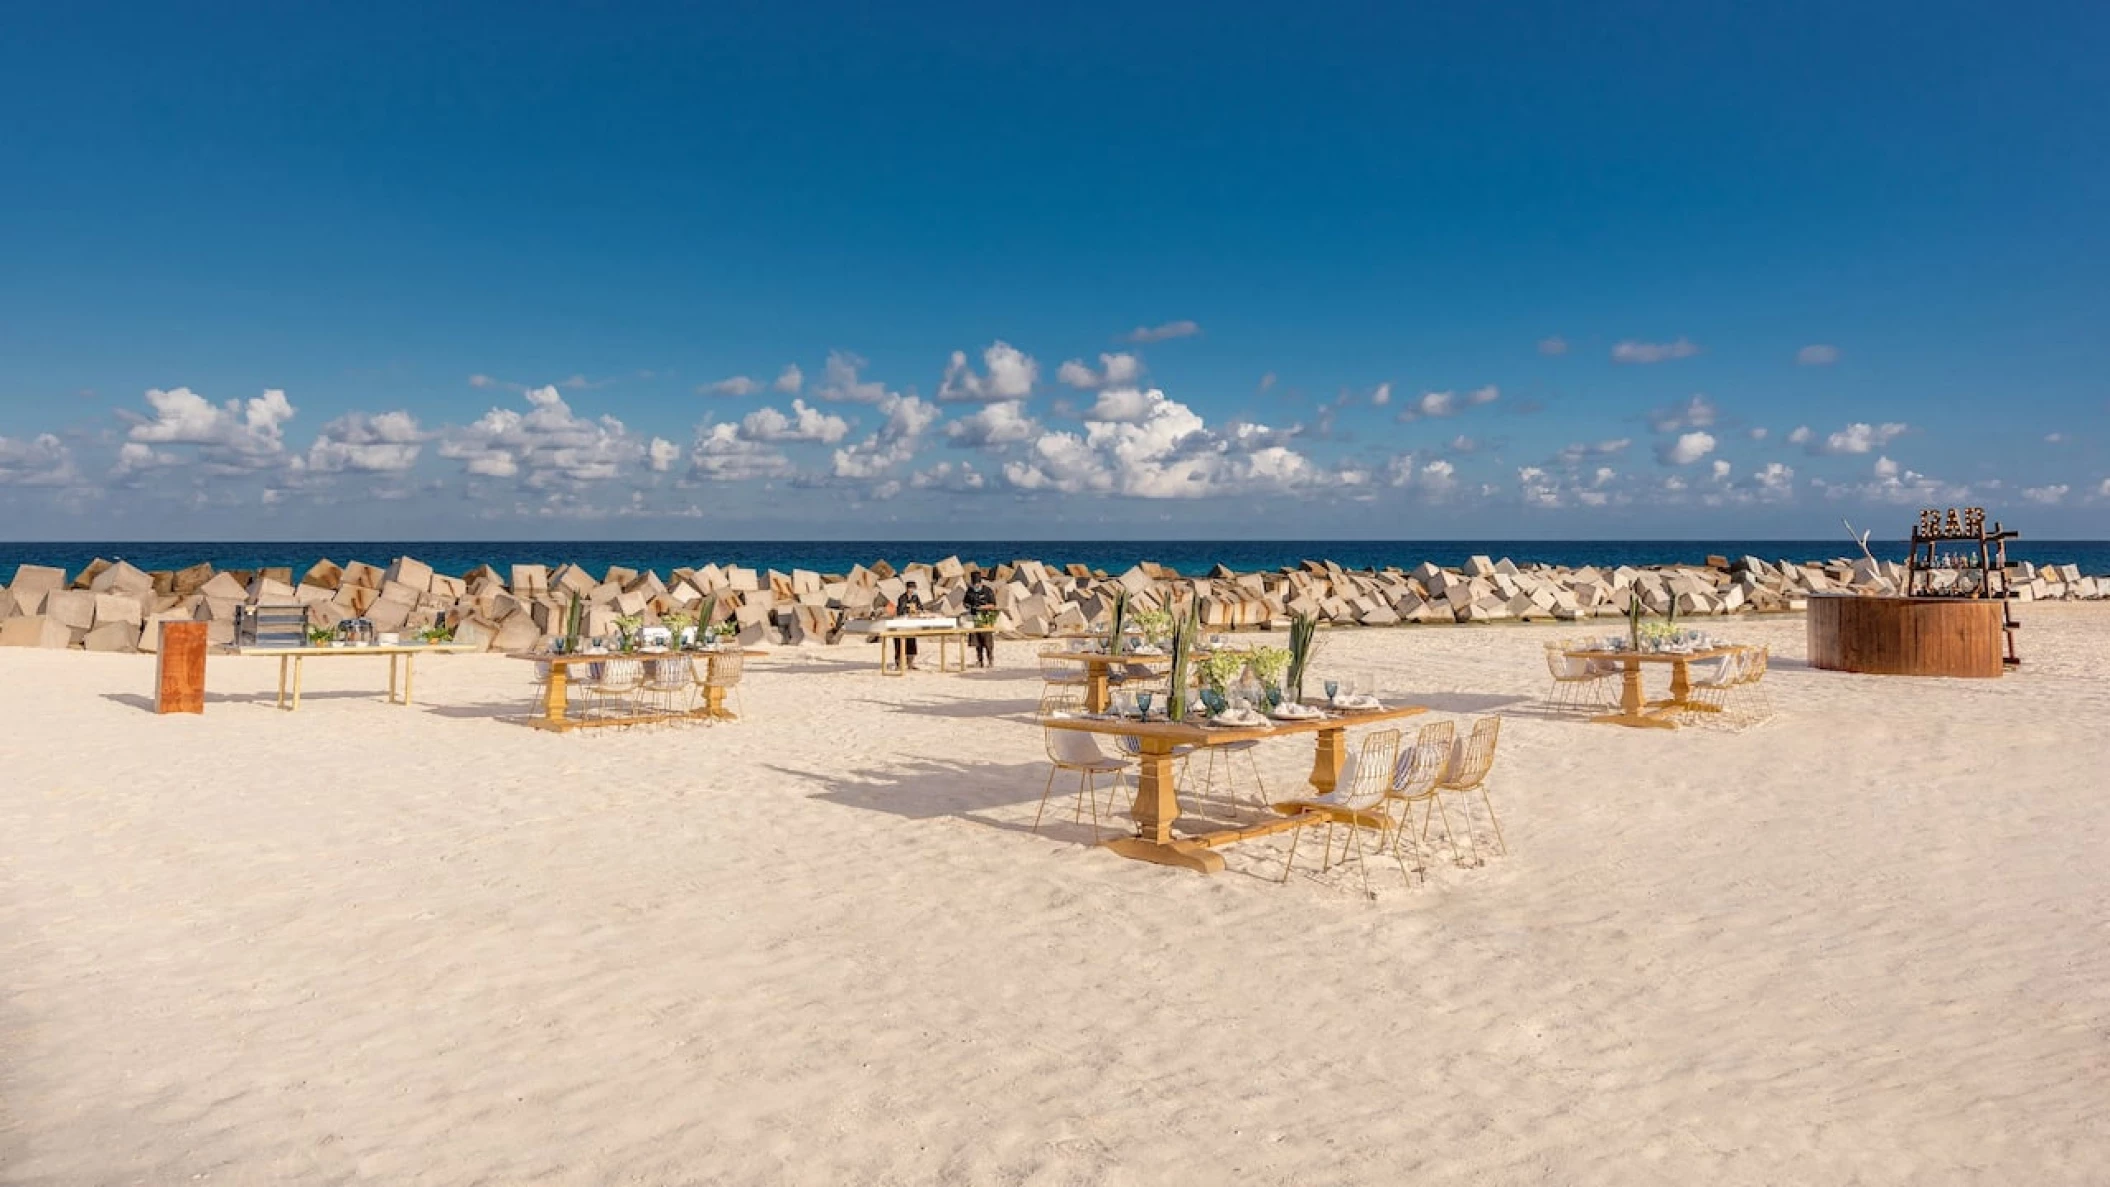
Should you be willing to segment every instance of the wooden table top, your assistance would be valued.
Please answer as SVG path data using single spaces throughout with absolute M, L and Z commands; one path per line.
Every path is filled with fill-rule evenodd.
M 759 650 L 719 649 L 715 650 L 663 651 L 644 651 L 628 653 L 590 653 L 582 652 L 559 654 L 527 652 L 506 653 L 506 658 L 558 665 L 628 660 L 655 660 L 707 658 L 716 655 L 738 654 L 750 658 L 764 657 L 769 653 Z
M 860 632 L 847 632 L 877 639 L 889 639 L 944 636 L 996 631 L 996 626 L 955 625 L 950 627 L 876 628 Z
M 1361 712 L 1342 712 L 1336 716 L 1302 721 L 1272 721 L 1268 727 L 1219 727 L 1161 720 L 1140 721 L 1126 718 L 1098 717 L 1041 718 L 1039 722 L 1047 728 L 1166 741 L 1176 745 L 1204 746 L 1339 729 L 1411 717 L 1429 712 L 1426 706 L 1408 705 Z
M 439 653 L 453 654 L 480 651 L 482 647 L 472 644 L 438 643 L 413 643 L 377 644 L 349 644 L 339 647 L 306 645 L 294 647 L 231 647 L 231 654 L 245 656 L 328 656 Z
M 1742 648 L 1733 645 L 1685 652 L 1661 652 L 1609 651 L 1580 649 L 1564 651 L 1563 655 L 1569 658 L 1621 660 L 1638 660 L 1644 662 L 1679 662 L 1720 658 L 1734 654 Z

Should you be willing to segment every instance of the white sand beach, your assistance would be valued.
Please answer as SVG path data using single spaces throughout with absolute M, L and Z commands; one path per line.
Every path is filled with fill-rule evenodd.
M 416 707 L 384 704 L 385 660 L 314 662 L 298 714 L 273 709 L 274 661 L 213 657 L 204 716 L 152 715 L 152 656 L 0 651 L 0 1183 L 52 1187 L 116 1184 L 1108 1183 L 2101 1183 L 2110 1173 L 2110 612 L 2076 605 L 2026 607 L 2023 670 L 1991 682 L 1853 676 L 1806 669 L 1800 617 L 1708 624 L 1742 641 L 1773 644 L 1773 722 L 1744 732 L 1628 730 L 1545 716 L 1541 643 L 1574 627 L 1425 628 L 1333 632 L 1320 668 L 1377 673 L 1389 695 L 1454 717 L 1507 716 L 1492 788 L 1510 852 L 1474 869 L 1433 862 L 1424 887 L 1380 863 L 1369 902 L 1345 868 L 1277 884 L 1286 838 L 1235 848 L 1212 878 L 1114 858 L 1064 814 L 1040 836 L 1028 831 L 1045 775 L 1031 644 L 1004 644 L 996 672 L 881 679 L 865 645 L 784 649 L 750 667 L 741 723 L 552 735 L 525 729 L 526 667 L 497 656 L 432 657 L 419 666 Z M 1295 788 L 1312 762 L 1308 736 L 1260 748 L 1270 787 Z

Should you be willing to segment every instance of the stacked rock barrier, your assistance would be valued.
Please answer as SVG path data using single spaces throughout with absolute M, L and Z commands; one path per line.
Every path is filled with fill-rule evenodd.
M 914 578 L 934 611 L 960 612 L 968 567 L 958 557 L 895 568 L 883 560 L 841 573 L 765 570 L 710 564 L 658 573 L 615 566 L 597 574 L 573 564 L 482 566 L 456 577 L 404 556 L 386 564 L 320 561 L 296 578 L 291 569 L 217 570 L 205 563 L 174 571 L 143 571 L 121 560 L 97 560 L 75 575 L 49 566 L 21 565 L 0 594 L 0 645 L 119 652 L 154 649 L 161 621 L 206 621 L 212 643 L 232 643 L 238 608 L 299 604 L 315 627 L 363 617 L 379 632 L 412 632 L 438 625 L 452 629 L 456 641 L 502 651 L 523 650 L 561 632 L 574 593 L 584 606 L 583 634 L 607 635 L 618 617 L 635 616 L 648 625 L 673 612 L 711 623 L 731 622 L 744 644 L 836 642 L 849 624 L 878 617 Z M 1145 562 L 1118 574 L 1020 559 L 992 569 L 1001 633 L 1009 637 L 1044 637 L 1105 628 L 1115 589 L 1127 590 L 1132 610 L 1196 605 L 1211 630 L 1280 629 L 1292 614 L 1310 614 L 1335 627 L 1566 620 L 1622 616 L 1636 595 L 1650 613 L 1697 617 L 1801 610 L 1812 593 L 1894 593 L 1902 581 L 1902 566 L 1868 559 L 1801 562 L 1746 557 L 1697 565 L 1568 568 L 1472 557 L 1464 566 L 1349 570 L 1321 560 L 1269 571 L 1235 572 L 1220 566 L 1194 578 Z M 2082 576 L 2076 567 L 2023 564 L 2009 569 L 2016 597 L 2026 600 L 2110 598 L 2110 577 Z

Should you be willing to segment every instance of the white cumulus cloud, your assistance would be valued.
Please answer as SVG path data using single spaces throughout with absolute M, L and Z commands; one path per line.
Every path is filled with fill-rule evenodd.
M 963 351 L 953 351 L 936 397 L 942 402 L 991 402 L 1024 398 L 1030 395 L 1038 378 L 1038 365 L 1031 357 L 1002 341 L 996 341 L 985 349 L 982 356 L 986 374 L 977 374 Z
M 1716 438 L 1704 431 L 1696 430 L 1682 434 L 1658 447 L 1658 457 L 1661 462 L 1672 465 L 1685 465 L 1699 460 L 1713 451 L 1716 445 Z
M 1796 361 L 1800 366 L 1821 366 L 1833 364 L 1840 358 L 1840 351 L 1836 346 L 1825 344 L 1813 344 L 1802 347 L 1797 353 Z
M 1884 447 L 1892 440 L 1908 431 L 1909 425 L 1893 422 L 1874 425 L 1863 422 L 1855 422 L 1828 436 L 1821 447 L 1813 447 L 1815 451 L 1835 455 L 1852 455 L 1865 454 Z M 1809 439 L 1806 432 L 1802 440 Z M 1790 441 L 1798 439 L 1791 435 Z
M 307 470 L 316 473 L 399 473 L 411 469 L 422 451 L 425 435 L 412 414 L 400 410 L 371 415 L 353 412 L 325 424 L 304 458 Z
M 846 420 L 805 404 L 803 400 L 794 399 L 790 415 L 772 407 L 763 407 L 747 414 L 740 422 L 741 436 L 748 440 L 768 443 L 811 442 L 834 444 L 842 440 L 850 429 Z

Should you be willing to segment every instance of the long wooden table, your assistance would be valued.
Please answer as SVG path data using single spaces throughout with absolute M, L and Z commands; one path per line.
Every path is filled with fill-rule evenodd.
M 1639 728 L 1676 729 L 1675 715 L 1681 711 L 1716 712 L 1716 706 L 1690 700 L 1689 663 L 1696 661 L 1716 660 L 1734 654 L 1739 648 L 1726 646 L 1683 653 L 1668 652 L 1571 650 L 1563 653 L 1567 658 L 1593 660 L 1615 660 L 1622 664 L 1622 693 L 1620 711 L 1592 717 L 1593 723 L 1613 724 Z M 1669 664 L 1672 668 L 1671 697 L 1650 702 L 1645 699 L 1641 672 L 1643 663 Z
M 1236 842 L 1324 821 L 1321 813 L 1304 813 L 1247 827 L 1181 836 L 1172 831 L 1181 814 L 1173 769 L 1175 748 L 1186 746 L 1200 748 L 1300 734 L 1315 734 L 1315 755 L 1309 783 L 1322 795 L 1333 791 L 1344 761 L 1346 732 L 1349 728 L 1403 719 L 1428 712 L 1426 706 L 1402 706 L 1371 711 L 1346 713 L 1312 721 L 1274 722 L 1271 727 L 1221 728 L 1159 720 L 1146 721 L 1089 717 L 1041 719 L 1046 728 L 1136 738 L 1139 744 L 1137 788 L 1132 813 L 1138 835 L 1106 842 L 1105 847 L 1125 857 L 1207 873 L 1221 872 L 1225 862 L 1213 849 Z
M 390 659 L 388 702 L 408 706 L 411 702 L 415 659 L 418 655 L 432 653 L 461 653 L 482 650 L 478 646 L 463 644 L 349 644 L 344 646 L 256 647 L 236 647 L 233 654 L 248 656 L 277 656 L 280 660 L 278 691 L 275 706 L 296 712 L 300 704 L 304 659 L 309 658 L 336 658 L 387 655 Z M 291 679 L 291 696 L 288 704 L 289 664 Z M 400 665 L 400 693 L 398 697 Z
M 591 727 L 634 725 L 679 718 L 730 719 L 736 716 L 724 707 L 724 688 L 704 685 L 704 705 L 686 713 L 651 713 L 602 718 L 581 719 L 569 716 L 569 669 L 575 665 L 626 661 L 639 662 L 673 660 L 688 662 L 733 652 L 729 649 L 624 653 L 578 653 L 553 654 L 529 652 L 508 653 L 507 658 L 549 665 L 549 678 L 544 686 L 540 715 L 528 721 L 535 728 L 558 732 Z M 746 658 L 765 657 L 765 651 L 747 650 L 736 652 Z
M 879 641 L 880 655 L 879 666 L 882 675 L 903 676 L 906 670 L 904 664 L 889 662 L 891 640 L 935 638 L 938 642 L 938 672 L 962 672 L 966 671 L 967 636 L 993 629 L 969 625 L 946 627 L 880 628 L 866 633 Z M 950 667 L 947 663 L 948 645 L 957 643 L 957 658 Z

